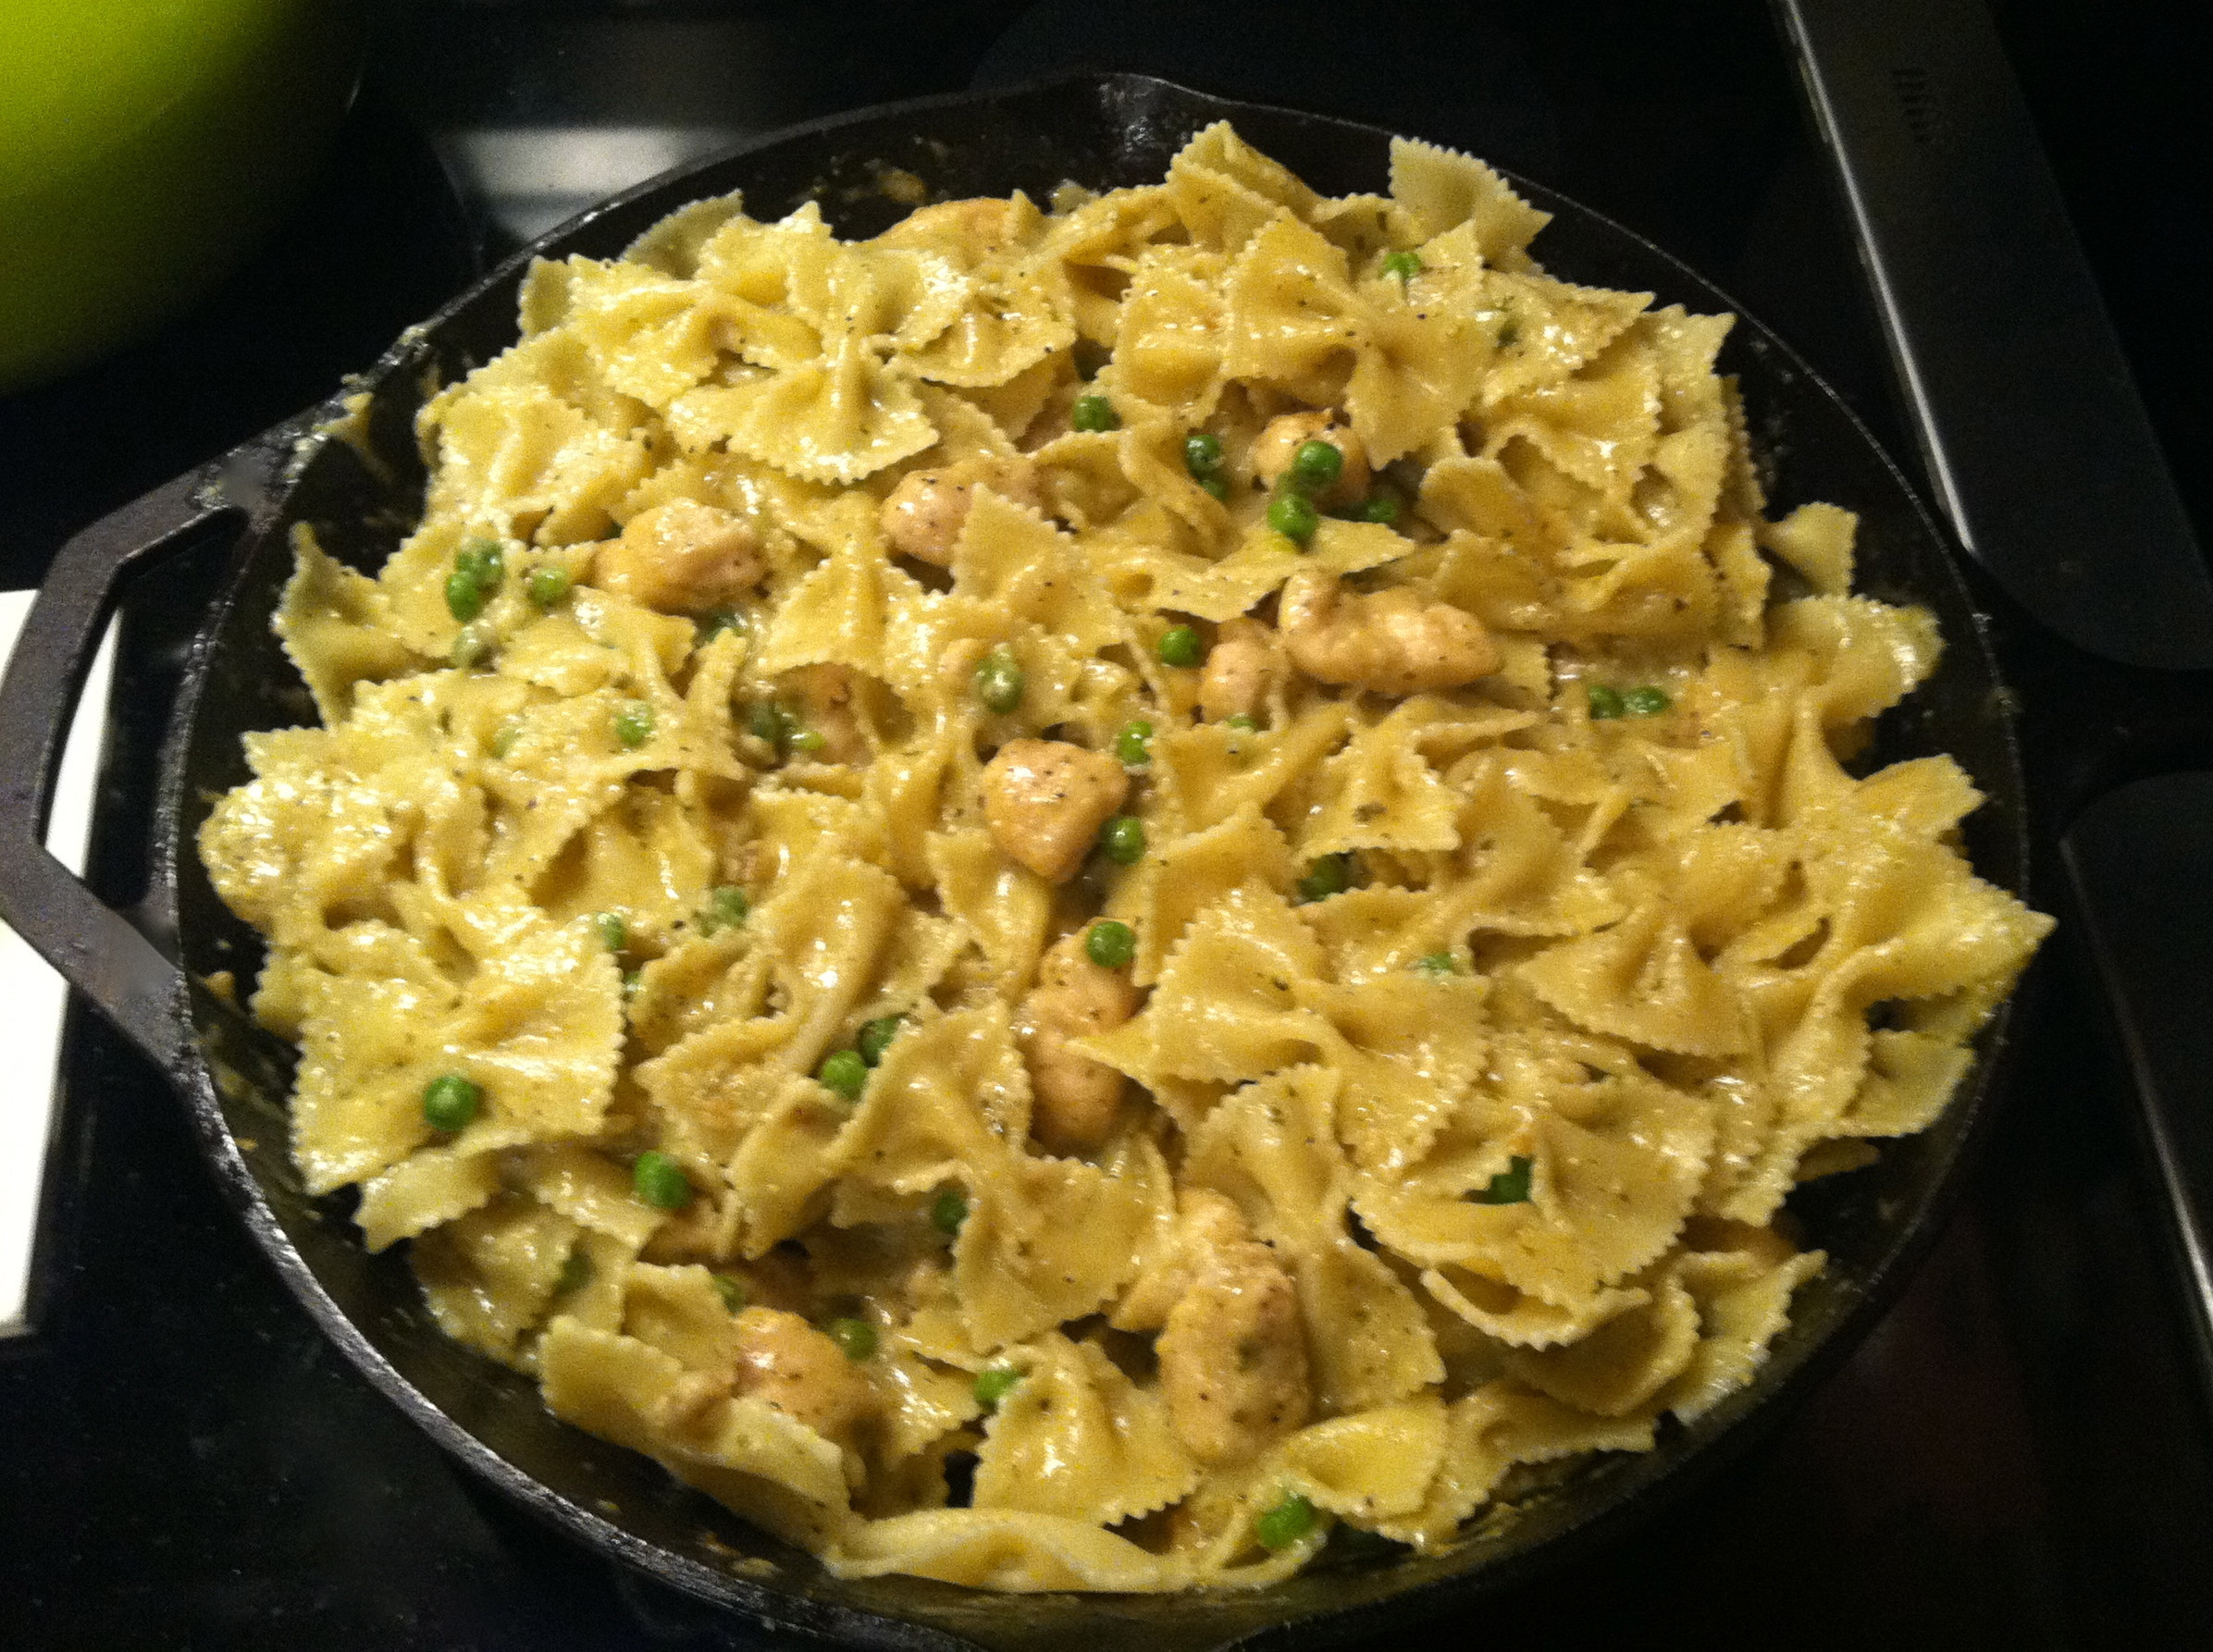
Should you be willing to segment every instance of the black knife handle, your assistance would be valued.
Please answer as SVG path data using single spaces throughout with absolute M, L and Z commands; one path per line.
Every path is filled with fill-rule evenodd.
M 1903 398 L 1937 497 L 1966 547 L 2034 618 L 2085 651 L 2127 664 L 2170 669 L 2213 669 L 2213 586 L 2001 44 L 1981 0 L 1774 0 L 1850 210 Z
M 2165 1193 L 2202 1375 L 2213 1394 L 2213 1017 L 2205 1011 L 2201 986 L 2213 979 L 2213 773 L 2187 772 L 2145 779 L 2107 795 L 2083 811 L 2062 837 L 2061 852 L 2143 1105 L 2141 1113 L 2154 1169 Z

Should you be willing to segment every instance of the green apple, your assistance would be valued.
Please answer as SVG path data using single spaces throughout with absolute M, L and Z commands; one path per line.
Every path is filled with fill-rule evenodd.
M 0 0 L 0 392 L 54 376 L 145 333 L 222 279 L 272 222 L 318 158 L 350 100 L 358 70 L 362 32 L 352 0 Z

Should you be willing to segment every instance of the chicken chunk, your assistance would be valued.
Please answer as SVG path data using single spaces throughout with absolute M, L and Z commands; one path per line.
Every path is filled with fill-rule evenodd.
M 1123 1074 L 1067 1047 L 1070 1039 L 1106 1032 L 1126 1022 L 1135 1012 L 1139 996 L 1126 971 L 1106 968 L 1089 960 L 1081 932 L 1059 941 L 1041 960 L 1037 985 L 1023 998 L 1016 1021 L 1016 1032 L 1031 1075 L 1034 1100 L 1030 1133 L 1050 1153 L 1073 1155 L 1094 1150 L 1106 1140 L 1119 1112 L 1125 1083 Z
M 727 1359 L 719 1369 L 690 1370 L 661 1396 L 655 1409 L 661 1426 L 679 1432 L 697 1429 L 717 1403 L 736 1398 L 754 1398 L 851 1452 L 861 1425 L 880 1407 L 876 1392 L 835 1342 L 796 1313 L 759 1304 L 745 1308 L 729 1322 Z
M 1401 695 L 1462 685 L 1497 672 L 1501 658 L 1487 631 L 1477 618 L 1447 603 L 1423 601 L 1411 591 L 1393 588 L 1364 597 L 1348 592 L 1334 576 L 1317 569 L 1295 573 L 1283 588 L 1279 608 L 1280 634 L 1294 664 L 1318 681 Z
M 1305 1422 L 1313 1404 L 1306 1338 L 1295 1286 L 1269 1247 L 1247 1238 L 1216 1245 L 1173 1308 L 1156 1342 L 1161 1387 L 1175 1434 L 1204 1462 L 1248 1460 Z
M 1226 1196 L 1207 1189 L 1187 1188 L 1179 1194 L 1177 1217 L 1167 1239 L 1151 1253 L 1113 1310 L 1110 1322 L 1117 1329 L 1138 1332 L 1158 1331 L 1168 1314 L 1218 1250 L 1252 1237 L 1242 1210 Z
M 1340 424 L 1329 411 L 1282 414 L 1268 422 L 1254 443 L 1250 460 L 1258 477 L 1272 487 L 1290 469 L 1298 450 L 1310 440 L 1321 440 L 1339 450 L 1343 466 L 1333 483 L 1314 494 L 1315 503 L 1328 509 L 1348 506 L 1366 499 L 1372 478 L 1364 446 L 1356 435 Z
M 1043 501 L 1030 462 L 1013 458 L 980 458 L 961 461 L 950 466 L 913 472 L 903 477 L 880 507 L 880 522 L 893 550 L 939 567 L 948 566 L 972 505 L 975 488 L 985 487 L 1014 502 L 1037 510 Z
M 1003 854 L 1051 881 L 1065 882 L 1079 872 L 1100 831 L 1125 800 L 1130 783 L 1124 767 L 1111 757 L 1064 742 L 1022 738 L 999 748 L 983 776 L 983 807 L 988 832 Z
M 795 1313 L 767 1307 L 748 1307 L 734 1321 L 736 1351 L 731 1384 L 734 1394 L 755 1398 L 841 1445 L 850 1446 L 859 1424 L 876 1409 L 876 1393 L 835 1340 Z
M 1020 236 L 1026 220 L 1033 225 L 1038 219 L 1033 209 L 1025 214 L 1014 200 L 995 197 L 975 197 L 946 201 L 917 208 L 878 239 L 879 244 L 897 246 L 947 244 L 980 253 L 1010 243 Z
M 1263 709 L 1280 670 L 1273 631 L 1259 622 L 1242 617 L 1224 623 L 1205 659 L 1199 689 L 1199 706 L 1208 721 L 1220 721 L 1234 715 L 1255 716 Z
M 593 578 L 603 589 L 660 611 L 674 613 L 699 612 L 733 603 L 760 583 L 768 568 L 753 529 L 733 512 L 686 499 L 677 499 L 643 511 L 630 520 L 618 538 L 600 544 L 594 555 Z

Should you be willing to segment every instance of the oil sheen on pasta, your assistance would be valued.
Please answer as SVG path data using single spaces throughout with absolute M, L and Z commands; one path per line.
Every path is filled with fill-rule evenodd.
M 255 1011 L 303 1048 L 292 1146 L 313 1190 L 356 1186 L 367 1244 L 404 1244 L 442 1326 L 538 1380 L 554 1412 L 638 1451 L 847 1575 L 903 1572 L 996 1589 L 1168 1590 L 1280 1579 L 1348 1527 L 1428 1550 L 1553 1459 L 1649 1449 L 1661 1416 L 1694 1417 L 1749 1379 L 1821 1258 L 1773 1225 L 1787 1191 L 1934 1119 L 2047 921 L 1972 875 L 1956 841 L 1977 791 L 1942 757 L 1857 775 L 1845 762 L 1938 656 L 1931 617 L 1850 595 L 1854 517 L 1824 504 L 1766 520 L 1734 385 L 1712 369 L 1728 322 L 1548 277 L 1526 250 L 1545 220 L 1478 162 L 1400 142 L 1387 195 L 1325 199 L 1217 126 L 1156 187 L 928 205 L 874 241 L 838 241 L 812 208 L 760 224 L 726 200 L 680 213 L 619 260 L 540 265 L 524 287 L 521 341 L 423 411 L 432 473 L 422 524 L 373 580 L 327 559 L 305 533 L 278 624 L 325 723 L 250 737 L 253 780 L 220 802 L 200 842 L 224 897 L 270 941 Z

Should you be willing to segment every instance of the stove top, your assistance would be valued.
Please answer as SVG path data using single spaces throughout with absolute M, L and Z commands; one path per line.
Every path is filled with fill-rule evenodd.
M 158 339 L 57 387 L 0 401 L 0 450 L 11 462 L 0 584 L 31 584 L 65 533 L 319 397 L 506 248 L 586 200 L 734 136 L 862 104 L 1091 66 L 1154 71 L 1205 90 L 1355 117 L 1475 151 L 1613 215 L 1705 272 L 1808 355 L 1897 453 L 1907 453 L 1850 242 L 1770 18 L 1753 0 L 1583 7 L 960 3 L 932 7 L 621 3 L 542 6 L 395 0 L 377 6 L 370 80 L 316 191 L 250 270 Z M 1499 1599 L 1465 1629 L 1508 1644 L 2018 1647 L 2193 1645 L 2213 1629 L 2213 1429 L 2193 1377 L 2152 1190 L 2131 1139 L 2131 1102 L 2079 944 L 2063 931 L 2027 990 L 2009 1100 L 1953 1222 L 1902 1300 L 1839 1374 L 1745 1457 L 1623 1543 Z M 753 1645 L 749 1627 L 636 1578 L 520 1516 L 467 1478 L 329 1350 L 221 1202 L 174 1096 L 120 1041 L 81 1014 L 70 1024 L 34 1337 L 0 1347 L 0 1643 L 33 1648 L 625 1649 Z M 2204 450 L 2207 332 L 2183 302 L 2213 272 L 2202 175 L 2118 162 L 2180 135 L 2192 104 L 2150 0 L 2116 0 L 2092 20 L 1997 8 L 2162 436 L 2177 454 Z M 144 578 L 129 601 L 92 865 L 96 887 L 121 905 L 140 887 L 154 746 L 213 567 L 188 561 Z M 1992 603 L 2009 671 L 2028 685 L 2034 776 L 2048 797 L 2071 797 L 2107 758 L 2062 706 L 2067 662 Z M 2181 482 L 2207 538 L 2207 478 L 2184 467 Z M 2126 64 L 2100 43 L 2135 37 Z

